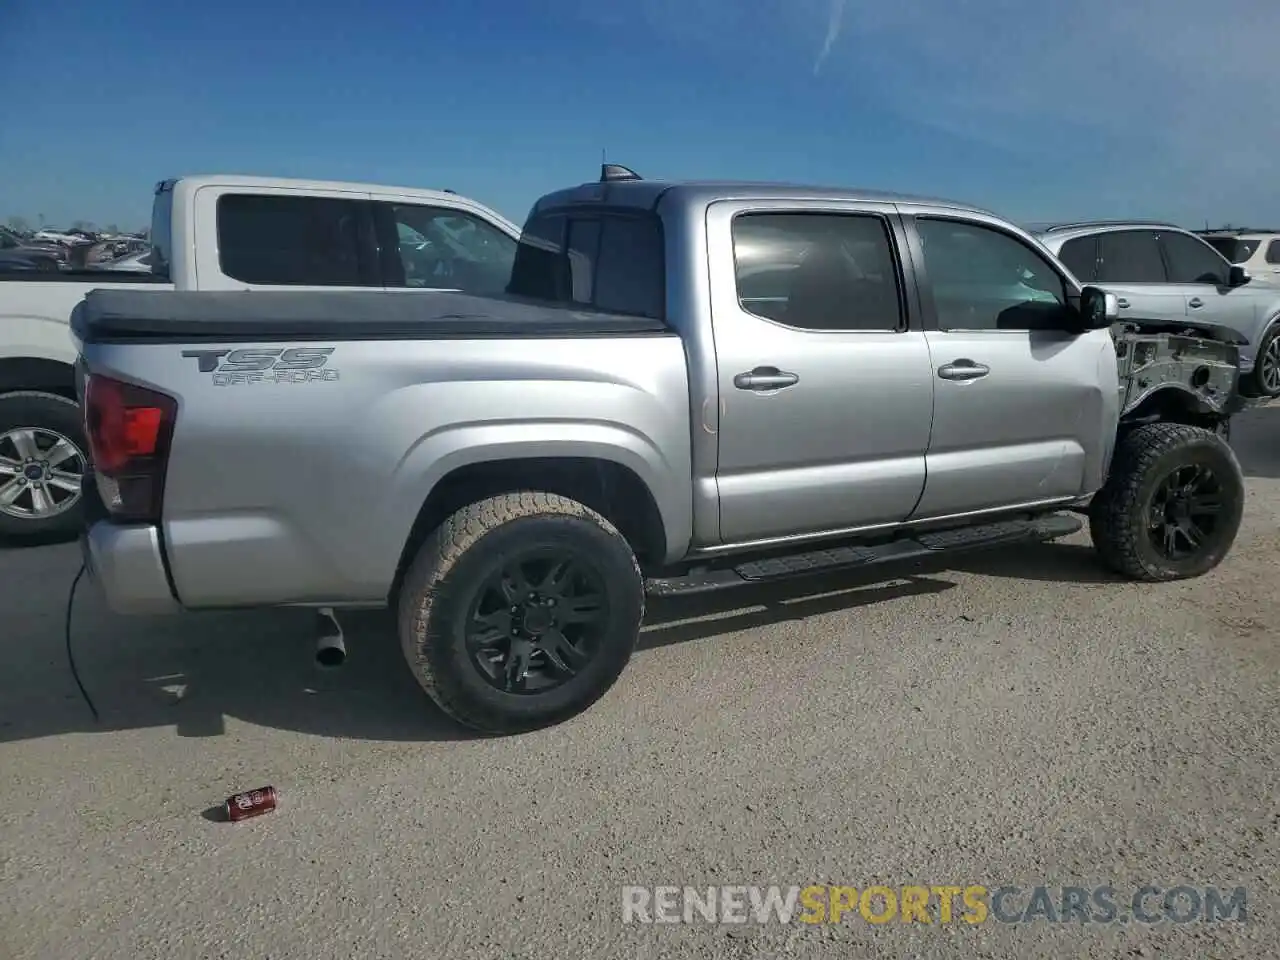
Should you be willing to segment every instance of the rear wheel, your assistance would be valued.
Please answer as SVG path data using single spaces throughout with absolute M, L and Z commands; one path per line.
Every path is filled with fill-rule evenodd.
M 86 447 L 78 404 L 61 396 L 40 392 L 22 392 L 0 395 L 0 537 L 18 540 L 59 540 L 74 537 L 81 527 L 81 484 L 87 463 Z
M 1110 478 L 1090 503 L 1090 530 L 1095 547 L 1108 567 L 1134 580 L 1156 582 L 1201 576 L 1220 564 L 1234 543 L 1243 515 L 1244 489 L 1242 471 L 1232 449 L 1221 436 L 1202 428 L 1174 423 L 1153 423 L 1136 428 L 1122 438 L 1115 453 Z
M 447 714 L 466 726 L 489 733 L 520 732 L 559 723 L 587 709 L 613 686 L 633 653 L 644 609 L 643 581 L 631 547 L 608 520 L 576 501 L 548 493 L 522 492 L 498 496 L 469 505 L 448 518 L 428 538 L 406 576 L 399 600 L 399 631 L 406 660 L 423 689 Z

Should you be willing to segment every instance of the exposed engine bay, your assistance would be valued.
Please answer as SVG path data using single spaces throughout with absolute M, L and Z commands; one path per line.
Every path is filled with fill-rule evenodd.
M 1129 414 L 1155 392 L 1172 388 L 1183 392 L 1203 406 L 1203 413 L 1230 416 L 1238 399 L 1239 363 L 1239 345 L 1246 342 L 1240 334 L 1227 328 L 1186 324 L 1132 323 L 1113 325 L 1120 380 L 1122 414 Z

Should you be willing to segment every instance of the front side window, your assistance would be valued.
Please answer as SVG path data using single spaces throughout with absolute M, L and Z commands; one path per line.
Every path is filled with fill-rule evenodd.
M 388 204 L 396 228 L 399 258 L 404 277 L 393 276 L 389 285 L 416 288 L 445 288 L 483 295 L 502 293 L 509 281 L 516 248 L 516 241 L 494 225 L 472 214 L 454 209 L 412 204 Z
M 1163 260 L 1161 256 L 1158 236 L 1154 231 L 1127 230 L 1102 233 L 1100 238 L 1101 260 L 1098 280 L 1103 283 L 1166 283 L 1167 279 Z
M 932 293 L 940 330 L 1015 330 L 1056 329 L 1062 326 L 1067 294 L 1064 279 L 1044 256 L 1014 237 L 999 230 L 974 223 L 919 217 L 916 222 L 923 250 L 925 274 Z
M 1228 264 L 1212 248 L 1193 237 L 1181 233 L 1170 232 L 1160 235 L 1168 265 L 1168 280 L 1174 283 L 1228 285 Z
M 372 262 L 362 251 L 360 222 L 363 208 L 360 202 L 333 198 L 254 194 L 228 194 L 218 198 L 217 217 L 220 265 L 224 274 L 241 282 L 264 285 L 338 286 L 382 286 L 373 280 Z
M 890 234 L 884 218 L 863 213 L 745 213 L 734 218 L 732 230 L 738 298 L 743 310 L 793 328 L 817 331 L 896 331 L 903 326 L 898 274 Z

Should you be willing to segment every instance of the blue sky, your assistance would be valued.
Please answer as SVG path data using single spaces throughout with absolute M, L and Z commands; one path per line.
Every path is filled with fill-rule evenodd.
M 520 220 L 538 194 L 597 176 L 601 151 L 651 177 L 769 179 L 896 189 L 972 201 L 1023 221 L 1076 217 L 1158 216 L 1197 226 L 1209 221 L 1280 225 L 1280 74 L 1272 67 L 1280 13 L 1274 0 L 1075 0 L 1053 4 L 1008 0 L 873 0 L 378 0 L 359 11 L 351 3 L 224 0 L 208 4 L 0 0 L 0 214 L 65 225 L 76 218 L 134 228 L 146 223 L 155 180 L 190 173 L 247 173 L 453 188 Z

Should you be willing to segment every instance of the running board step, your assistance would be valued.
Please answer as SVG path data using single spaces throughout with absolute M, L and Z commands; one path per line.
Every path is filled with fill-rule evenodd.
M 1074 534 L 1083 528 L 1083 520 L 1063 513 L 1031 520 L 1015 520 L 918 534 L 875 545 L 835 547 L 744 562 L 734 567 L 691 573 L 681 576 L 648 578 L 645 583 L 646 592 L 655 596 L 695 594 L 744 585 L 843 570 L 855 569 L 970 550 L 1032 542 L 1043 542 Z

